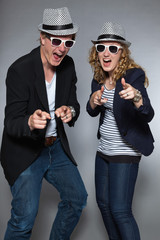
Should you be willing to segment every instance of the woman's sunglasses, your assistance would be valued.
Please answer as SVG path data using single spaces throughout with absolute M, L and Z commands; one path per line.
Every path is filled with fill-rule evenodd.
M 109 52 L 113 54 L 117 54 L 119 50 L 120 49 L 124 48 L 122 46 L 112 45 L 97 44 L 94 46 L 96 47 L 96 51 L 99 52 L 104 52 L 106 49 L 107 48 Z
M 63 40 L 59 38 L 53 37 L 49 36 L 51 35 L 46 34 L 46 36 L 51 42 L 52 46 L 57 47 L 58 47 L 63 43 L 65 44 L 63 45 L 67 48 L 70 48 L 74 46 L 72 45 L 74 45 L 76 41 L 74 40 Z

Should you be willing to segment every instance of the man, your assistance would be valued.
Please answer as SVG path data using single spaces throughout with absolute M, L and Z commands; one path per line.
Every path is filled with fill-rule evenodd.
M 10 184 L 13 197 L 12 204 L 11 218 L 8 223 L 4 240 L 15 240 L 30 239 L 31 233 L 37 213 L 43 177 L 56 188 L 60 194 L 61 200 L 58 207 L 58 211 L 50 235 L 50 240 L 68 240 L 80 217 L 82 210 L 86 203 L 87 194 L 82 180 L 77 169 L 75 161 L 70 151 L 68 142 L 64 128 L 63 123 L 68 123 L 69 126 L 73 126 L 78 117 L 80 109 L 76 94 L 76 75 L 73 61 L 71 57 L 66 55 L 75 42 L 75 35 L 78 30 L 77 26 L 73 24 L 67 8 L 60 8 L 56 9 L 44 9 L 43 23 L 39 25 L 41 45 L 30 53 L 22 57 L 12 64 L 8 71 L 6 82 L 7 90 L 7 101 L 5 111 L 5 115 L 4 128 L 1 151 L 1 162 L 6 178 Z

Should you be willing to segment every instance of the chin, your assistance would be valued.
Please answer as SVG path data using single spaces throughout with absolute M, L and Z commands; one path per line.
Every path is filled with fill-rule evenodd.
M 109 72 L 113 70 L 112 69 L 107 67 L 103 67 L 103 69 L 105 72 Z
M 56 61 L 52 61 L 51 64 L 54 68 L 55 67 L 59 66 L 62 60 L 58 61 L 59 62 Z

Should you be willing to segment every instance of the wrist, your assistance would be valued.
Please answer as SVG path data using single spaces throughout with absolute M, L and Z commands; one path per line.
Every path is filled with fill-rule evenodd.
M 31 131 L 35 129 L 32 127 L 31 121 L 32 115 L 31 115 L 28 120 L 28 125 Z
M 135 103 L 138 103 L 142 98 L 141 92 L 140 91 L 136 89 L 136 92 L 134 98 L 131 100 Z
M 67 106 L 69 107 L 71 111 L 72 117 L 73 119 L 76 115 L 76 112 L 73 106 Z
M 96 95 L 96 92 L 94 92 L 90 98 L 90 102 L 89 100 L 91 108 L 94 109 L 98 106 L 94 103 L 94 99 Z
M 89 102 L 91 107 L 93 110 L 97 107 L 97 106 L 91 98 Z

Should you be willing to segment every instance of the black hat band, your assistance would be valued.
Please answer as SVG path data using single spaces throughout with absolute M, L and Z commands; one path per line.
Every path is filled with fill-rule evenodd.
M 118 40 L 122 40 L 125 41 L 125 39 L 119 36 L 111 34 L 102 34 L 104 35 L 100 35 L 97 40 L 105 39 L 106 38 Z
M 46 25 L 44 24 L 42 25 L 44 30 L 60 30 L 73 29 L 73 24 L 71 23 L 72 24 L 60 25 Z

